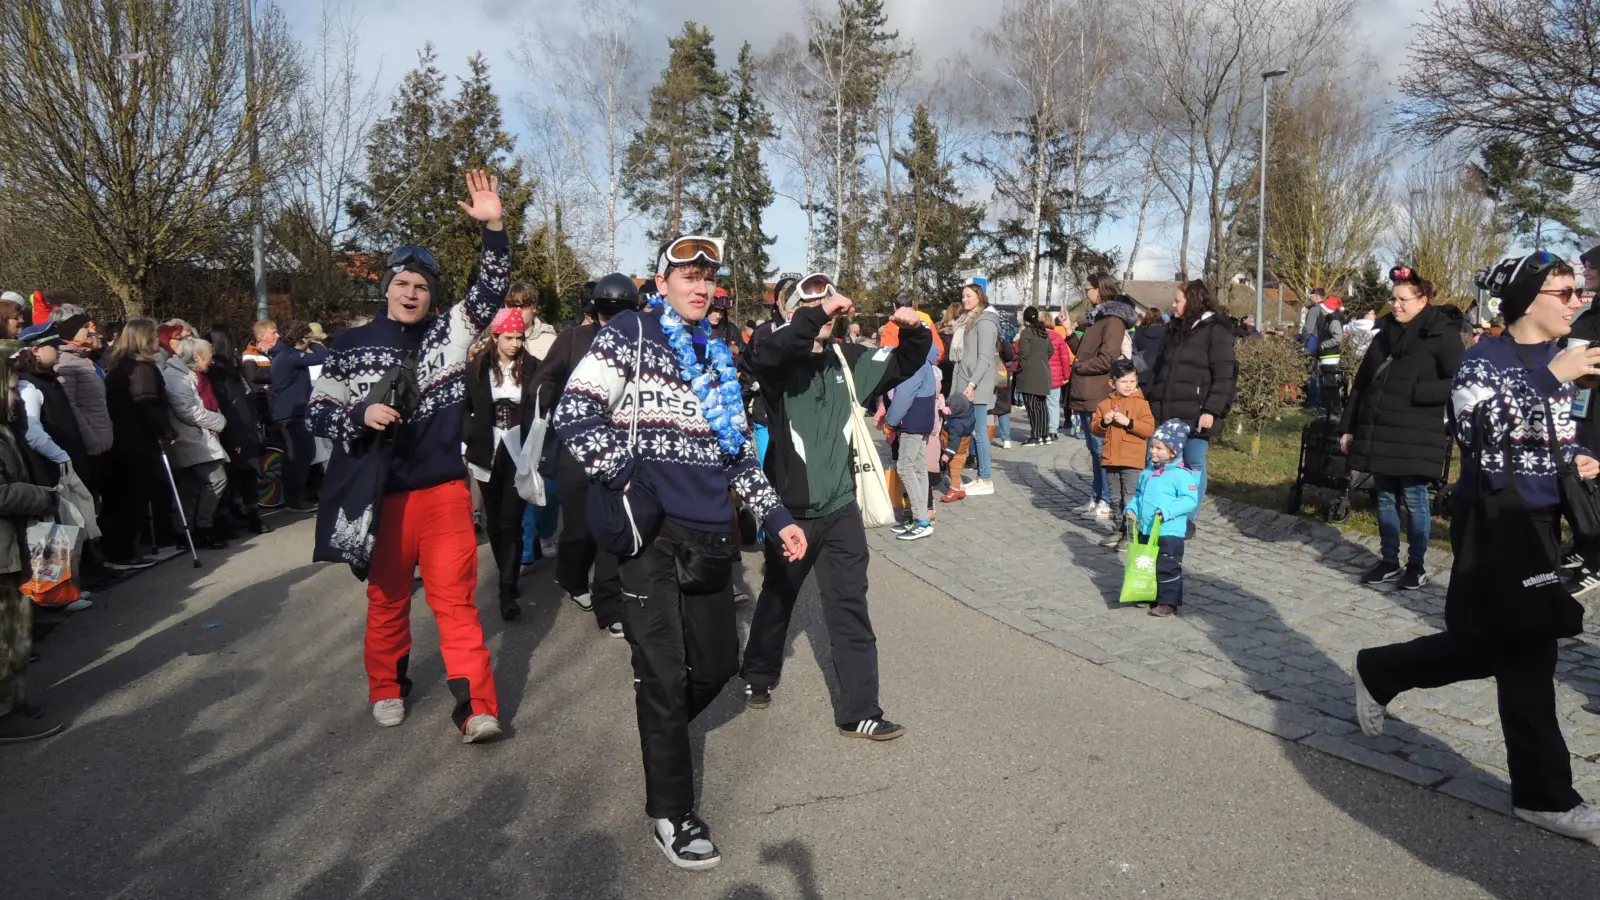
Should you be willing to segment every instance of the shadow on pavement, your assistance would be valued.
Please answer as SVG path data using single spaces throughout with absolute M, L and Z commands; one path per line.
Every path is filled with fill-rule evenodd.
M 1210 656 L 1183 650 L 1185 628 L 1222 652 L 1234 668 L 1225 677 L 1246 680 L 1233 696 L 1213 694 L 1192 702 L 1304 746 L 1285 746 L 1284 753 L 1305 781 L 1347 815 L 1437 870 L 1471 881 L 1501 898 L 1541 898 L 1589 891 L 1600 872 L 1600 860 L 1588 845 L 1523 827 L 1491 857 L 1467 849 L 1473 844 L 1462 831 L 1485 812 L 1448 800 L 1450 814 L 1424 829 L 1403 823 L 1391 813 L 1385 796 L 1351 792 L 1356 779 L 1340 778 L 1340 768 L 1309 752 L 1308 746 L 1415 782 L 1392 782 L 1389 791 L 1413 791 L 1446 778 L 1428 773 L 1446 769 L 1462 771 L 1473 765 L 1442 742 L 1391 715 L 1385 736 L 1369 740 L 1356 728 L 1351 679 L 1342 666 L 1286 621 L 1272 602 L 1224 578 L 1186 574 L 1185 606 L 1180 620 L 1155 620 L 1141 607 L 1126 608 L 1127 628 L 1173 630 L 1172 654 L 1189 654 L 1181 662 L 1152 653 L 1146 659 L 1121 661 L 1132 668 L 1119 674 L 1147 683 L 1175 677 L 1184 666 L 1203 669 L 1217 662 Z M 1069 528 L 1061 538 L 1072 564 L 1087 572 L 1109 607 L 1115 607 L 1122 578 L 1122 559 L 1096 543 L 1102 535 Z M 1036 506 L 1067 522 L 1069 504 L 1031 485 L 1029 476 L 1043 471 L 1028 461 L 1004 461 L 999 464 Z M 1270 646 L 1252 636 L 1273 632 L 1282 639 Z M 1490 780 L 1484 787 L 1509 794 L 1508 786 Z M 1084 481 L 1081 475 L 1057 472 L 1058 479 Z M 1186 700 L 1199 691 L 1177 689 Z M 1402 751 L 1417 765 L 1390 754 Z

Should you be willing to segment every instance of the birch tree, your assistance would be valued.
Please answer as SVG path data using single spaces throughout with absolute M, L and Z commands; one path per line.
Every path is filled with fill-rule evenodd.
M 805 215 L 806 225 L 804 271 L 815 271 L 817 231 L 817 206 L 827 178 L 824 173 L 826 137 L 816 114 L 816 102 L 821 86 L 804 58 L 807 50 L 793 34 L 785 34 L 771 51 L 758 64 L 758 91 L 774 119 L 775 137 L 764 149 L 785 163 L 787 175 L 776 192 L 796 203 Z
M 357 23 L 340 0 L 331 0 L 322 6 L 317 45 L 306 69 L 307 76 L 294 100 L 292 126 L 298 149 L 296 163 L 275 186 L 275 205 L 280 211 L 272 223 L 273 240 L 295 258 L 313 305 L 322 308 L 347 297 L 350 281 L 335 258 L 354 238 L 355 227 L 345 208 L 363 177 L 365 143 L 377 110 L 379 71 L 365 77 L 357 65 L 360 46 Z
M 617 234 L 630 215 L 623 202 L 623 185 L 632 177 L 625 149 L 641 120 L 642 66 L 631 37 L 635 29 L 634 0 L 577 0 L 578 26 L 572 37 L 558 44 L 550 39 L 550 30 L 540 29 L 536 37 L 525 35 L 512 56 L 533 88 L 523 99 L 524 111 L 533 129 L 554 136 L 571 160 L 576 173 L 588 189 L 591 201 L 600 207 L 607 250 L 605 262 L 609 272 L 618 270 Z

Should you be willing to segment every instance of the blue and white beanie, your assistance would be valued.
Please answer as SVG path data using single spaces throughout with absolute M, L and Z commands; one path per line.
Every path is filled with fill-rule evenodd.
M 1176 458 L 1181 459 L 1190 433 L 1190 428 L 1182 421 L 1178 419 L 1170 419 L 1160 425 L 1153 434 L 1152 439 L 1166 445 Z

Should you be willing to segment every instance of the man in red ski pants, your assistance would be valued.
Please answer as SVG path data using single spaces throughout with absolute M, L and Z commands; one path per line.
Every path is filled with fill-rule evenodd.
M 380 283 L 387 305 L 372 323 L 343 331 L 335 339 L 306 413 L 311 432 L 337 442 L 324 482 L 317 537 L 317 559 L 347 562 L 357 574 L 369 576 L 365 660 L 372 714 L 381 726 L 397 726 L 404 721 L 411 642 L 409 623 L 414 572 L 420 567 L 426 599 L 437 620 L 448 686 L 455 700 L 452 719 L 468 744 L 489 740 L 501 734 L 490 656 L 476 608 L 477 548 L 461 444 L 465 423 L 465 368 L 471 343 L 501 309 L 509 285 L 510 255 L 495 179 L 478 171 L 467 176 L 472 202 L 459 205 L 483 225 L 479 274 L 463 302 L 437 315 L 431 309 L 439 294 L 440 269 L 432 254 L 420 247 L 404 244 L 389 256 Z

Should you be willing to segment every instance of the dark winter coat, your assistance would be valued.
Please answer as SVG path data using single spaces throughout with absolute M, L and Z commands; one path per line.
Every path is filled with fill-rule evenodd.
M 495 417 L 492 381 L 493 369 L 498 363 L 498 353 L 491 347 L 469 365 L 466 409 L 467 413 L 465 438 L 467 462 L 492 472 L 495 455 L 494 430 Z M 525 437 L 533 422 L 535 405 L 539 390 L 535 377 L 539 363 L 532 356 L 524 351 L 522 361 L 523 373 L 518 423 Z M 508 451 L 518 449 L 507 447 Z
M 1137 313 L 1132 303 L 1118 296 L 1091 309 L 1085 318 L 1089 323 L 1078 348 L 1069 390 L 1070 406 L 1074 412 L 1091 413 L 1112 390 L 1108 377 L 1112 363 L 1122 355 L 1123 338 L 1138 319 Z
M 255 404 L 250 387 L 241 368 L 228 361 L 217 358 L 203 376 L 208 379 L 227 424 L 220 435 L 223 448 L 229 455 L 228 469 L 235 471 L 257 471 L 262 448 L 262 434 Z
M 169 404 L 165 382 L 157 363 L 124 357 L 106 372 L 107 404 L 111 414 L 114 437 L 112 452 L 118 459 L 159 459 L 162 441 L 176 439 L 176 432 L 169 418 Z
M 1237 370 L 1233 321 L 1224 315 L 1208 314 L 1185 330 L 1177 320 L 1168 329 L 1156 360 L 1149 399 L 1158 424 L 1173 419 L 1180 419 L 1191 428 L 1191 437 L 1208 438 L 1222 433 L 1224 419 L 1230 410 L 1236 394 Z M 1212 428 L 1203 430 L 1198 427 L 1201 414 L 1210 414 L 1213 418 Z
M 1465 351 L 1460 329 L 1461 313 L 1455 307 L 1430 305 L 1404 326 L 1391 315 L 1381 318 L 1357 376 L 1340 425 L 1340 433 L 1354 435 L 1348 461 L 1352 470 L 1390 476 L 1442 477 L 1450 443 L 1448 412 L 1452 382 Z
M 1155 369 L 1159 356 L 1161 346 L 1169 329 L 1165 322 L 1140 327 L 1133 333 L 1132 342 L 1135 362 L 1144 364 L 1138 370 L 1138 378 L 1141 390 L 1148 392 L 1153 384 Z
M 1020 393 L 1044 397 L 1051 392 L 1053 377 L 1051 363 L 1054 350 L 1049 331 L 1043 325 L 1023 326 L 1018 342 L 1017 369 L 1015 381 L 1015 390 Z

